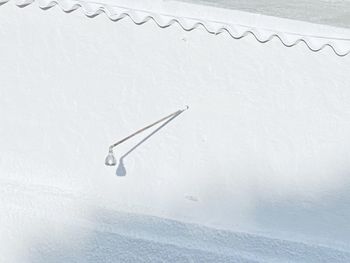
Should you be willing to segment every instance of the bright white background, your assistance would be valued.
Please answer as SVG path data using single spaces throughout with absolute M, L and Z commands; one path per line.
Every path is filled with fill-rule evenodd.
M 21 9 L 9 3 L 0 7 L 0 152 L 1 208 L 7 212 L 1 214 L 3 240 L 8 246 L 8 254 L 12 253 L 12 244 L 25 243 L 28 236 L 47 231 L 42 222 L 28 219 L 38 213 L 49 222 L 61 219 L 71 223 L 71 218 L 98 217 L 100 208 L 152 215 L 224 229 L 341 247 L 349 243 L 350 197 L 350 87 L 350 57 L 338 57 L 329 48 L 314 54 L 302 44 L 292 48 L 285 48 L 277 39 L 263 45 L 250 36 L 238 41 L 225 34 L 214 36 L 201 29 L 186 33 L 177 25 L 162 30 L 152 22 L 137 26 L 127 18 L 118 22 L 112 22 L 102 15 L 92 19 L 84 17 L 79 11 L 67 14 L 56 8 L 44 11 L 33 5 Z M 110 144 L 149 123 L 188 104 L 191 108 L 153 136 L 124 159 L 126 177 L 117 177 L 114 169 L 104 166 L 104 159 Z M 147 135 L 147 132 L 115 150 L 119 158 Z M 55 230 L 58 236 L 63 235 L 59 225 Z M 56 196 L 46 201 L 47 194 Z M 68 206 L 64 198 L 71 198 Z M 80 201 L 89 207 L 83 209 Z

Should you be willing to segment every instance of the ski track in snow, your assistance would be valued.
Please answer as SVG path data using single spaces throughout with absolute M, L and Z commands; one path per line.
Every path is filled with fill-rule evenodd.
M 1 262 L 9 262 L 18 261 L 19 255 L 21 262 L 350 262 L 350 251 L 300 242 L 277 239 L 252 234 L 226 231 L 150 216 L 131 214 L 112 210 L 96 205 L 93 199 L 52 187 L 33 185 L 23 185 L 15 182 L 1 181 L 0 188 L 0 209 L 7 212 L 0 215 L 1 234 L 0 241 L 10 253 L 2 255 Z M 16 250 L 16 259 L 14 254 Z

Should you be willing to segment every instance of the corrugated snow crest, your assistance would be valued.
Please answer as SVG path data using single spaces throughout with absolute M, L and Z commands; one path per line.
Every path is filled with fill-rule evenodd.
M 311 35 L 299 34 L 292 32 L 279 31 L 246 25 L 228 23 L 210 20 L 199 19 L 194 17 L 180 16 L 176 16 L 155 12 L 103 3 L 91 2 L 72 0 L 37 0 L 39 7 L 43 9 L 47 9 L 57 5 L 65 12 L 71 12 L 77 9 L 81 8 L 85 15 L 89 17 L 94 17 L 104 12 L 110 20 L 117 21 L 129 16 L 134 23 L 139 25 L 147 22 L 152 19 L 159 27 L 164 28 L 168 27 L 177 22 L 184 30 L 189 31 L 193 30 L 199 27 L 203 27 L 208 32 L 212 34 L 219 34 L 226 31 L 233 39 L 240 39 L 248 35 L 252 35 L 255 39 L 261 43 L 265 43 L 275 38 L 279 39 L 284 46 L 288 47 L 292 47 L 302 42 L 312 51 L 316 52 L 328 47 L 332 49 L 337 56 L 347 56 L 350 52 L 350 37 L 329 37 L 321 35 Z M 15 5 L 23 7 L 32 3 L 36 0 L 17 0 Z M 8 2 L 10 0 L 0 0 L 0 4 Z

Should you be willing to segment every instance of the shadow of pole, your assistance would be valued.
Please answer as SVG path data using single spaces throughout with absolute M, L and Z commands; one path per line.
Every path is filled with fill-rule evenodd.
M 144 138 L 139 142 L 123 155 L 120 157 L 118 166 L 116 171 L 116 175 L 120 177 L 126 176 L 126 169 L 124 165 L 124 159 L 130 154 L 134 151 L 145 142 L 158 132 L 167 125 L 173 120 L 181 114 L 184 112 L 182 111 L 172 117 L 151 133 Z

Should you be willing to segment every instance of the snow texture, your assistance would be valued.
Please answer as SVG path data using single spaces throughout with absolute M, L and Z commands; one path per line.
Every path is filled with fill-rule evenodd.
M 350 27 L 350 18 L 349 14 L 350 10 L 350 0 L 295 0 L 291 1 L 271 0 L 249 0 L 245 1 L 237 0 L 178 0 L 184 2 L 209 5 L 223 8 L 227 8 L 260 14 L 304 21 L 340 27 Z
M 155 0 L 151 1 L 138 0 L 130 2 L 123 0 L 102 0 L 99 2 L 72 0 L 38 0 L 39 6 L 43 9 L 49 9 L 56 5 L 66 12 L 71 12 L 80 8 L 85 15 L 89 17 L 94 17 L 102 13 L 106 14 L 108 18 L 114 21 L 118 21 L 126 17 L 130 18 L 134 23 L 140 25 L 152 20 L 161 28 L 166 28 L 174 24 L 179 24 L 185 31 L 191 31 L 200 27 L 205 29 L 208 33 L 217 35 L 225 32 L 235 39 L 241 39 L 247 36 L 253 36 L 259 43 L 266 43 L 276 39 L 287 47 L 293 47 L 299 44 L 305 44 L 312 52 L 317 52 L 326 48 L 332 49 L 337 56 L 345 56 L 350 53 L 350 30 L 346 29 L 333 27 L 316 25 L 308 23 L 241 12 L 233 10 L 221 9 L 185 4 L 178 2 Z M 35 0 L 16 0 L 16 4 L 21 7 L 31 4 Z M 10 0 L 0 0 L 1 4 Z
M 19 8 L 9 1 L 0 8 L 0 262 L 275 262 L 349 262 L 350 222 L 350 103 L 350 56 L 338 57 L 328 48 L 312 53 L 304 44 L 286 48 L 276 38 L 262 45 L 251 35 L 237 41 L 226 34 L 210 34 L 201 28 L 187 32 L 177 25 L 163 29 L 154 23 L 136 24 L 128 18 L 113 23 L 103 15 L 88 19 L 83 12 L 63 13 L 58 6 L 43 11 L 35 5 Z M 104 159 L 111 143 L 185 105 L 191 108 L 139 145 L 152 130 L 118 147 L 115 152 L 119 159 L 119 168 L 104 167 Z
M 39 185 L 23 185 L 9 181 L 1 181 L 0 192 L 1 197 L 0 204 L 1 211 L 7 211 L 0 217 L 2 253 L 1 262 L 34 262 L 38 263 L 57 262 L 243 262 L 247 263 L 268 262 L 350 262 L 350 252 L 340 249 L 285 240 L 238 232 L 233 232 L 209 228 L 162 218 L 118 212 L 97 206 L 91 207 L 91 201 L 87 197 L 79 196 L 71 192 L 64 192 L 60 189 L 44 187 Z

